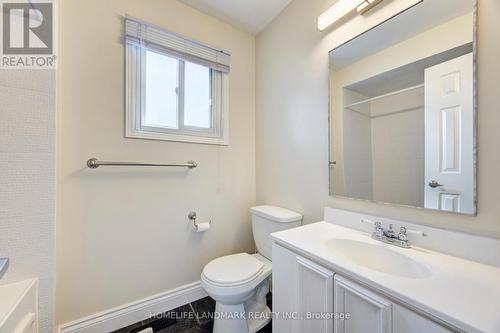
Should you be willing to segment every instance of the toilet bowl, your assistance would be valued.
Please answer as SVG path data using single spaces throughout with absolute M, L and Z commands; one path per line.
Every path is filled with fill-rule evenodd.
M 210 297 L 216 301 L 216 307 L 214 317 L 213 333 L 253 333 L 265 326 L 271 319 L 271 312 L 266 302 L 266 296 L 268 292 L 272 268 L 271 259 L 271 233 L 299 226 L 302 220 L 302 215 L 283 208 L 271 206 L 259 206 L 251 208 L 252 218 L 252 230 L 258 253 L 252 255 L 245 253 L 234 254 L 214 259 L 204 267 L 201 277 L 201 285 Z
M 216 307 L 214 325 L 214 332 L 256 332 L 270 321 L 270 311 L 266 303 L 266 295 L 269 290 L 269 278 L 271 274 L 271 262 L 258 254 L 250 255 L 246 253 L 240 253 L 219 258 L 209 263 L 203 271 L 201 279 L 202 286 L 210 297 L 216 301 Z

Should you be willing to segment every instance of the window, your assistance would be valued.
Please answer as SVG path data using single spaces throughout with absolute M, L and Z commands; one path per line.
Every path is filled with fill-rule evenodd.
M 229 53 L 212 48 L 134 19 L 126 18 L 126 73 L 127 77 L 126 130 L 126 137 L 212 144 L 228 145 L 228 95 Z
M 156 129 L 165 129 L 203 132 L 209 134 L 213 132 L 214 122 L 212 118 L 214 114 L 212 104 L 212 92 L 218 90 L 213 87 L 213 70 L 208 67 L 182 60 L 150 50 L 145 50 L 145 75 L 144 80 L 145 96 L 145 102 L 141 124 L 143 128 Z

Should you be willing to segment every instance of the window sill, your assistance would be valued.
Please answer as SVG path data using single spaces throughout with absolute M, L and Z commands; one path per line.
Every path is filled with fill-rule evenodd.
M 127 130 L 125 134 L 125 138 L 144 139 L 152 140 L 169 141 L 175 142 L 194 143 L 199 144 L 222 145 L 227 146 L 229 145 L 229 141 L 227 137 L 223 138 L 207 137 L 175 134 L 161 133 L 141 131 L 131 130 Z

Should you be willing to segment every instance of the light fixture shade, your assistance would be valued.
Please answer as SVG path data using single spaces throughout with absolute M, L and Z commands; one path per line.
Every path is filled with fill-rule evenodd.
M 317 19 L 317 26 L 318 30 L 322 31 L 340 19 L 356 9 L 367 0 L 339 0 L 320 15 Z

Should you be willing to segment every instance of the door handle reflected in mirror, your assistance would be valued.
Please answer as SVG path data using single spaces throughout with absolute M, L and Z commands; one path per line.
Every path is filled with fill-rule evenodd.
M 433 180 L 427 184 L 432 188 L 442 187 L 443 185 L 438 183 L 437 181 Z

